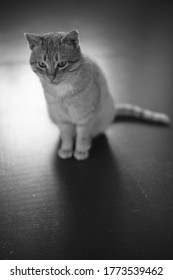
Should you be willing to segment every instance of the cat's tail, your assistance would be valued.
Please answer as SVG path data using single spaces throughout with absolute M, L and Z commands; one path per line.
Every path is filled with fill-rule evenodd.
M 116 105 L 116 116 L 114 117 L 128 117 L 146 121 L 168 125 L 170 124 L 170 119 L 167 114 L 152 111 L 147 109 L 145 109 L 139 106 L 124 103 L 120 104 L 122 103 Z

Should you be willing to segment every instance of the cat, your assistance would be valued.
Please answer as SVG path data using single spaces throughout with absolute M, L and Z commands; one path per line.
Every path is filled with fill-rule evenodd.
M 169 124 L 169 117 L 165 114 L 159 113 L 144 109 L 138 106 L 127 104 L 115 104 L 113 99 L 109 91 L 106 79 L 100 67 L 97 63 L 82 52 L 79 40 L 79 35 L 77 30 L 73 30 L 69 32 L 57 32 L 47 33 L 42 35 L 29 33 L 24 34 L 29 44 L 31 50 L 30 63 L 32 69 L 40 79 L 44 92 L 50 117 L 53 122 L 57 124 L 60 130 L 60 143 L 58 151 L 59 158 L 65 159 L 73 156 L 78 160 L 84 160 L 88 158 L 93 138 L 106 130 L 117 116 L 130 116 L 142 119 L 165 124 Z

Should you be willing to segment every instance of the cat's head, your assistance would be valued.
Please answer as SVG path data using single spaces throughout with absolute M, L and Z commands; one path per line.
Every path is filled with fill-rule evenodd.
M 75 74 L 78 70 L 80 66 L 81 62 L 81 53 L 79 43 L 78 33 L 75 29 L 67 33 L 61 32 L 51 33 L 47 33 L 42 35 L 27 33 L 24 34 L 29 44 L 31 51 L 30 64 L 34 72 L 38 75 L 40 79 L 48 83 L 57 84 L 69 77 Z

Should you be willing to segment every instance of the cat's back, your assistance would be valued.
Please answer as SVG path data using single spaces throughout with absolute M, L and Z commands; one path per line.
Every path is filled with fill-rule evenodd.
M 83 55 L 84 61 L 85 63 L 89 65 L 88 70 L 90 70 L 94 76 L 95 78 L 102 77 L 106 83 L 105 74 L 102 69 L 100 65 L 99 66 L 99 62 L 90 55 L 86 54 Z

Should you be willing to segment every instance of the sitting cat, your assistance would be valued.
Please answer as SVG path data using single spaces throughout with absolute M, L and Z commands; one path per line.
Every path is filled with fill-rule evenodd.
M 40 79 L 44 92 L 48 107 L 49 114 L 51 118 L 58 126 L 60 130 L 60 144 L 58 154 L 61 158 L 65 159 L 73 156 L 78 160 L 84 160 L 89 156 L 89 152 L 91 145 L 92 138 L 106 130 L 113 121 L 116 116 L 125 115 L 167 124 L 169 123 L 169 119 L 167 115 L 146 110 L 140 107 L 128 104 L 115 104 L 109 92 L 105 77 L 100 68 L 93 60 L 83 54 L 80 47 L 78 33 L 75 29 L 67 33 L 60 32 L 54 33 L 48 33 L 40 35 L 26 33 L 25 36 L 28 41 L 31 51 L 30 64 L 33 71 L 37 74 Z

